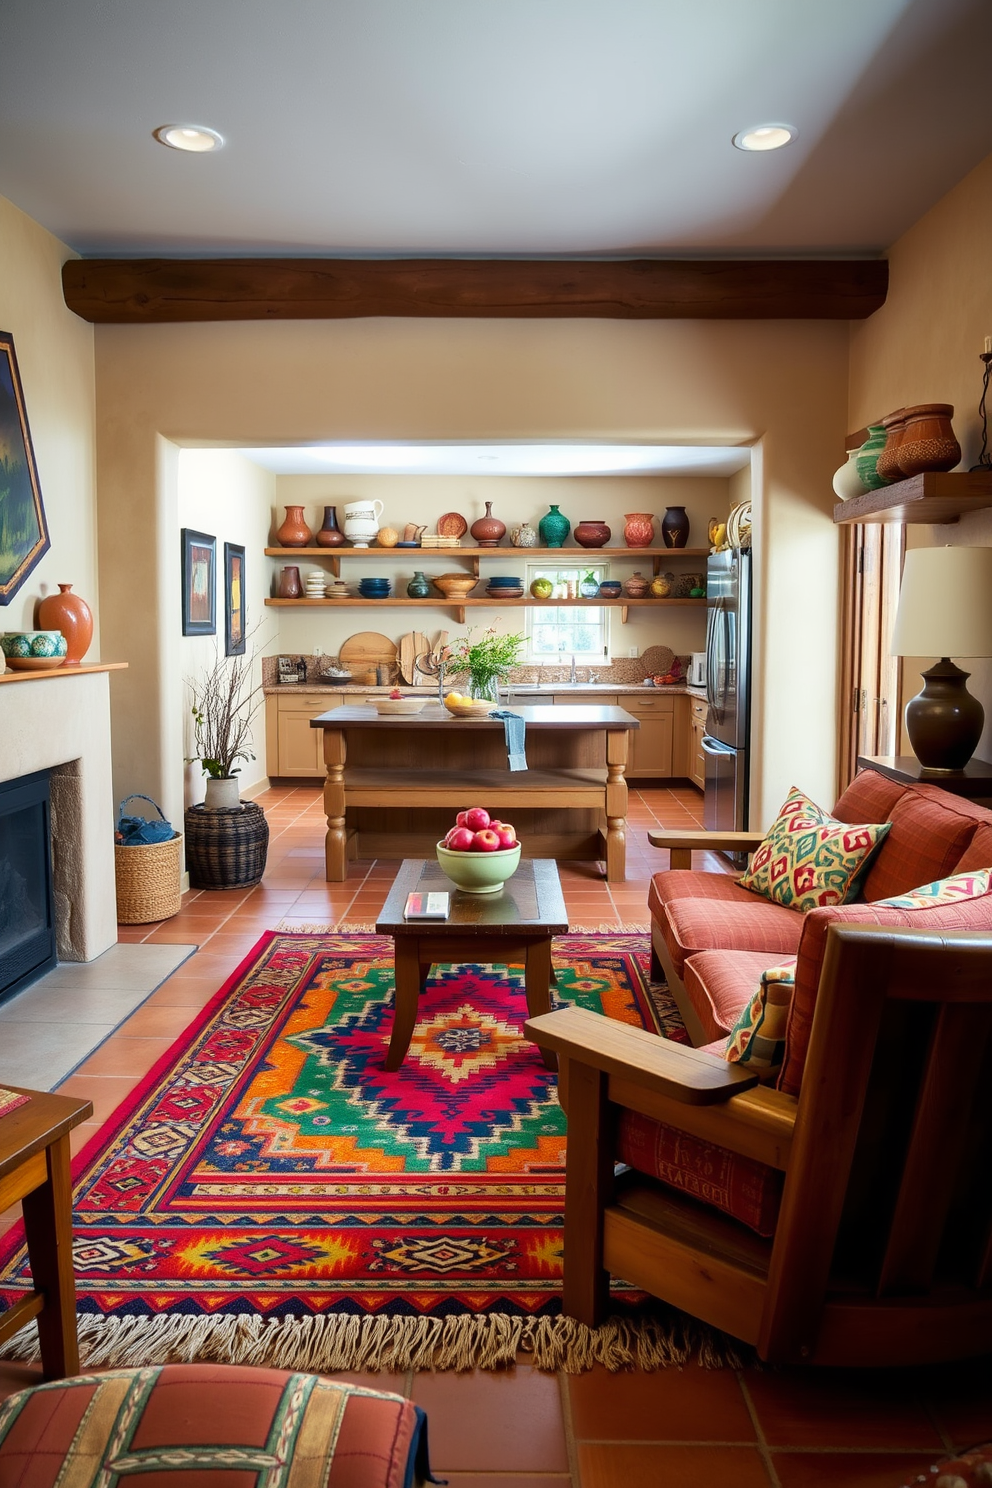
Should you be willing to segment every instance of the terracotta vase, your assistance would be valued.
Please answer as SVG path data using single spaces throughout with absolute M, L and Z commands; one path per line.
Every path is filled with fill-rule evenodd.
M 299 598 L 302 592 L 299 570 L 298 566 L 286 566 L 282 570 L 279 582 L 278 593 L 280 598 Z
M 667 508 L 661 526 L 664 545 L 671 548 L 681 548 L 687 545 L 690 529 L 690 524 L 684 506 L 672 506 Z
M 78 665 L 88 649 L 93 636 L 93 617 L 89 606 L 80 596 L 71 593 L 71 584 L 59 584 L 59 593 L 46 596 L 37 607 L 38 629 L 62 631 L 67 644 L 65 665 Z
M 498 545 L 507 530 L 504 523 L 492 515 L 492 501 L 485 501 L 486 514 L 471 525 L 470 532 L 477 545 L 486 547 Z
M 285 508 L 286 518 L 277 531 L 276 536 L 278 545 L 284 547 L 301 547 L 310 545 L 313 535 L 303 518 L 303 505 L 290 505 Z
M 882 426 L 886 432 L 885 444 L 878 456 L 876 467 L 877 474 L 883 482 L 888 483 L 902 478 L 899 461 L 899 448 L 904 435 L 906 409 L 900 408 L 882 420 Z
M 332 505 L 325 505 L 323 523 L 320 529 L 315 535 L 316 544 L 322 547 L 335 547 L 343 545 L 346 541 L 345 536 L 338 526 L 336 514 L 336 507 Z
M 633 548 L 646 547 L 651 545 L 653 538 L 653 514 L 643 513 L 625 514 L 624 539 L 627 546 Z
M 646 597 L 649 591 L 651 581 L 644 577 L 638 570 L 623 583 L 623 592 L 630 598 L 641 598 Z
M 598 548 L 604 546 L 609 540 L 611 536 L 611 529 L 603 520 L 585 520 L 576 525 L 574 532 L 575 542 L 586 548 Z
M 898 452 L 899 469 L 904 478 L 928 471 L 949 471 L 961 460 L 961 449 L 952 429 L 951 420 L 954 410 L 952 405 L 934 403 L 914 406 L 904 410 L 905 426 Z
M 868 437 L 859 449 L 856 463 L 858 475 L 866 491 L 878 489 L 886 483 L 877 473 L 877 462 L 886 441 L 886 431 L 882 424 L 868 426 Z

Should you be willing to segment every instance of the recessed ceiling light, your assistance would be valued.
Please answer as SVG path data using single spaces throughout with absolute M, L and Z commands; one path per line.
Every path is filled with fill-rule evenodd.
M 204 153 L 222 148 L 225 140 L 218 132 L 204 126 L 171 124 L 156 128 L 153 132 L 155 138 L 162 144 L 174 149 L 196 153 Z
M 774 150 L 791 143 L 798 136 L 798 131 L 794 126 L 783 124 L 764 124 L 739 131 L 733 138 L 733 143 L 738 149 L 755 152 Z

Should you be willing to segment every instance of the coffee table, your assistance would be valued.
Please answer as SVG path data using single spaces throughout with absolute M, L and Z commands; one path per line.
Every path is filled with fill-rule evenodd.
M 417 1017 L 419 998 L 434 962 L 524 963 L 527 1008 L 531 1017 L 550 1010 L 551 938 L 569 929 L 556 863 L 545 859 L 525 859 L 499 894 L 474 895 L 455 888 L 435 860 L 404 859 L 376 925 L 377 933 L 393 936 L 395 948 L 395 1020 L 384 1067 L 392 1072 L 402 1065 L 410 1044 Z M 451 907 L 449 920 L 404 920 L 403 913 L 409 892 L 450 891 Z M 541 1051 L 547 1068 L 555 1068 L 555 1055 Z

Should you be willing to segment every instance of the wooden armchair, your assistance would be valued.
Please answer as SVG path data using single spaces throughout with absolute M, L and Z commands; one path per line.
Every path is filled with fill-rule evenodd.
M 565 1230 L 564 1310 L 591 1326 L 607 1315 L 611 1273 L 751 1344 L 766 1361 L 875 1366 L 924 1363 L 986 1353 L 992 1339 L 992 1186 L 987 1182 L 992 1141 L 992 932 L 923 932 L 837 925 L 830 928 L 800 1096 L 788 1097 L 725 1060 L 571 1008 L 528 1020 L 526 1034 L 567 1064 L 569 1120 Z M 785 1183 L 772 1239 L 763 1239 L 744 1225 L 666 1185 L 632 1171 L 614 1177 L 614 1125 L 627 1108 L 780 1170 Z

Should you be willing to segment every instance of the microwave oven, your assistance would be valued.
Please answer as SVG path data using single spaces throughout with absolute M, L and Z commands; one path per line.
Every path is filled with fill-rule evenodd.
M 688 677 L 688 684 L 697 687 L 706 687 L 706 652 L 691 654 Z

